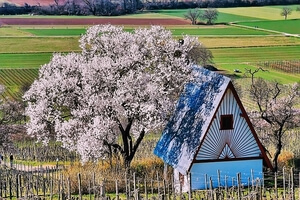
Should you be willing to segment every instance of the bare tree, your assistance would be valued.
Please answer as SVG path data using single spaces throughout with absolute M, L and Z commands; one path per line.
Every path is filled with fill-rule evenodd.
M 184 16 L 186 20 L 187 19 L 191 21 L 192 25 L 196 25 L 197 23 L 197 19 L 200 18 L 201 14 L 200 10 L 198 9 L 196 9 L 192 10 L 190 8 Z
M 272 159 L 274 170 L 277 171 L 278 169 L 278 158 L 284 145 L 283 142 L 284 133 L 288 130 L 295 128 L 300 127 L 300 121 L 299 117 L 300 113 L 300 110 L 296 108 L 296 104 L 299 103 L 300 91 L 300 87 L 299 83 L 293 85 L 289 87 L 287 86 L 284 87 L 277 82 L 268 82 L 260 78 L 254 78 L 255 74 L 261 71 L 266 71 L 261 68 L 259 68 L 253 71 L 250 69 L 246 69 L 246 73 L 250 74 L 252 83 L 250 90 L 251 97 L 256 103 L 258 107 L 258 111 L 252 113 L 251 119 L 255 121 L 254 125 L 258 128 L 262 129 L 267 130 L 268 134 L 267 136 L 269 140 L 275 147 L 275 151 Z
M 283 7 L 281 12 L 281 16 L 284 16 L 285 20 L 288 18 L 286 17 L 292 13 L 292 9 L 289 7 Z
M 0 149 L 2 149 L 6 151 L 12 148 L 12 143 L 11 138 L 13 134 L 23 132 L 24 134 L 25 129 L 23 121 L 24 117 L 24 111 L 25 107 L 23 103 L 21 102 L 9 99 L 5 99 L 1 101 L 0 110 Z
M 195 45 L 189 52 L 189 56 L 193 61 L 194 59 L 196 63 L 202 65 L 200 66 L 205 66 L 209 64 L 213 63 L 213 56 L 212 52 L 208 49 L 202 44 L 198 45 Z
M 208 8 L 210 9 L 205 9 L 203 14 L 201 15 L 201 19 L 206 20 L 207 20 L 207 24 L 211 25 L 212 24 L 213 24 L 216 19 L 217 21 L 218 16 L 218 12 L 217 9 Z

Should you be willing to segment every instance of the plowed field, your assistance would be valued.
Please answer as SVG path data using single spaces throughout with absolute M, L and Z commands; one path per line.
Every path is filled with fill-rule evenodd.
M 73 19 L 63 19 L 43 18 L 0 18 L 0 25 L 92 25 L 101 24 L 124 25 L 185 25 L 190 24 L 190 22 L 186 20 L 182 19 L 175 19 L 170 18 L 164 19 L 150 19 L 138 18 L 140 19 L 132 18 L 95 18 Z

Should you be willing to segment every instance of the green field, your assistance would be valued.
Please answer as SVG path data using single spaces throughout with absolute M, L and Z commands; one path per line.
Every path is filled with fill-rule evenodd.
M 0 53 L 23 53 L 44 52 L 66 52 L 79 50 L 79 37 L 0 37 Z M 2 65 L 2 58 L 0 61 L 0 68 Z
M 265 21 L 247 22 L 242 22 L 238 23 L 238 24 L 246 26 L 255 27 L 266 29 L 273 30 L 285 33 L 296 34 L 300 34 L 300 19 L 296 19 L 298 20 L 283 20 L 269 21 Z
M 79 36 L 85 33 L 86 31 L 86 29 L 76 29 L 72 28 L 72 29 L 67 28 L 61 29 L 63 28 L 47 29 L 42 29 L 38 28 L 40 29 L 23 29 L 24 32 L 27 32 L 32 34 L 36 36 Z
M 258 18 L 254 16 L 250 16 L 236 15 L 232 13 L 228 13 L 220 11 L 220 9 L 218 9 L 219 13 L 216 23 L 225 23 L 239 21 L 246 21 L 261 20 L 261 18 Z M 190 9 L 176 9 L 174 10 L 161 10 L 153 11 L 157 16 L 176 17 L 184 18 L 184 16 L 187 12 Z
M 219 12 L 223 13 L 232 14 L 240 16 L 249 17 L 253 17 L 258 18 L 262 20 L 281 20 L 285 18 L 280 14 L 283 6 L 266 6 L 264 7 L 249 7 L 229 8 L 218 8 Z M 288 16 L 288 19 L 299 19 L 300 17 L 300 12 L 296 12 L 295 10 L 297 6 L 295 5 L 291 5 L 293 6 L 288 6 L 286 7 L 290 7 L 293 9 L 292 14 Z
M 169 28 L 174 36 L 189 35 L 199 36 L 206 35 L 210 35 L 214 36 L 215 35 L 220 36 L 235 35 L 268 35 L 272 34 L 265 31 L 256 30 L 238 27 L 228 26 L 217 26 L 206 28 L 208 27 L 202 26 L 198 26 L 200 27 L 176 28 Z M 85 33 L 86 29 L 56 29 L 58 28 L 52 29 L 43 29 L 40 28 L 36 29 L 22 29 L 23 32 L 27 32 L 33 35 L 38 36 L 80 36 L 80 35 Z M 131 28 L 125 28 L 125 30 L 130 31 L 134 30 Z
M 175 29 L 171 29 L 173 35 L 177 36 L 182 34 L 199 36 L 204 35 L 226 36 L 231 35 L 239 36 L 248 35 L 267 35 L 272 34 L 264 31 L 261 31 L 250 29 L 236 27 L 224 26 L 216 26 L 213 28 L 202 28 L 194 29 L 196 28 L 190 29 L 183 29 L 179 28 Z
M 300 46 L 284 46 L 280 47 L 274 46 L 276 47 L 262 47 L 240 48 L 224 48 L 212 49 L 212 52 L 215 57 L 214 61 L 219 64 L 234 64 L 241 63 L 266 61 L 277 60 L 294 60 L 299 59 L 300 51 Z
M 24 69 L 29 68 L 38 68 L 42 65 L 50 61 L 51 56 L 52 58 L 52 53 L 13 53 L 3 54 L 4 53 L 0 54 L 0 69 L 11 68 L 20 68 Z
M 216 22 L 221 24 L 210 26 L 200 25 L 194 26 L 190 25 L 180 26 L 165 26 L 165 28 L 170 29 L 174 37 L 178 38 L 185 34 L 189 35 L 198 36 L 200 41 L 213 52 L 215 66 L 238 78 L 243 78 L 243 73 L 234 74 L 234 69 L 238 69 L 244 72 L 246 68 L 255 68 L 258 62 L 264 61 L 281 60 L 300 60 L 300 37 L 287 37 L 279 32 L 294 34 L 300 34 L 300 12 L 295 11 L 297 5 L 289 6 L 294 10 L 292 15 L 288 16 L 288 20 L 284 20 L 280 13 L 282 6 L 253 7 L 247 8 L 218 8 L 219 16 Z M 80 35 L 83 34 L 88 26 L 50 26 L 41 25 L 37 26 L 1 26 L 0 31 L 0 83 L 5 85 L 7 89 L 6 96 L 18 97 L 20 85 L 31 82 L 37 77 L 38 69 L 41 65 L 48 63 L 52 56 L 53 52 L 66 52 L 80 51 L 78 40 Z M 180 10 L 160 10 L 131 15 L 119 16 L 121 18 L 183 18 L 188 9 Z M 300 74 L 289 74 L 276 70 L 271 70 L 267 73 L 262 73 L 258 75 L 268 80 L 277 80 L 284 84 L 296 82 L 300 80 Z M 32 16 L 35 18 L 87 18 L 91 16 Z M 125 30 L 130 31 L 139 26 L 133 25 L 131 26 L 126 26 Z M 1 16 L 4 17 L 31 17 L 29 16 Z M 236 22 L 238 26 L 233 25 L 229 22 Z M 259 30 L 259 28 L 269 30 L 265 31 Z

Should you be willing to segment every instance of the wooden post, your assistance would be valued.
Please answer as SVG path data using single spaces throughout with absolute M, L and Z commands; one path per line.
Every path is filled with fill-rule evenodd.
M 147 181 L 145 177 L 144 181 L 145 193 L 145 200 L 148 200 L 147 185 Z M 299 189 L 299 191 L 300 191 L 300 190 Z M 117 198 L 117 200 L 118 200 L 118 199 Z
M 254 188 L 254 172 L 252 168 L 251 170 L 251 182 L 252 186 L 251 189 L 253 192 Z
M 89 180 L 89 200 L 92 200 L 92 182 L 93 181 Z
M 163 179 L 163 195 L 165 199 L 166 197 L 166 181 L 167 180 Z
M 160 190 L 159 177 L 158 170 L 156 174 L 157 176 L 157 191 L 159 197 L 160 194 Z
M 227 179 L 227 175 L 225 175 L 224 180 L 225 178 L 224 182 L 225 180 L 225 199 L 227 199 L 228 195 L 228 190 Z
M 16 196 L 18 200 L 19 196 L 19 183 L 18 185 L 19 182 L 18 177 L 19 179 L 19 174 L 17 174 L 16 177 Z
M 218 178 L 218 187 L 220 190 L 220 170 L 218 168 L 217 172 Z
M 50 200 L 54 199 L 53 198 L 53 170 L 51 174 L 50 185 Z
M 10 176 L 9 179 L 9 198 L 12 199 L 12 181 Z
M 298 178 L 299 183 L 298 190 L 298 196 L 299 200 L 300 200 L 300 173 L 299 171 Z
M 118 187 L 118 181 L 116 178 L 115 182 L 116 194 L 116 200 L 119 200 L 119 196 Z
M 61 181 L 59 177 L 58 184 L 58 200 L 60 200 L 61 196 Z
M 46 195 L 46 177 L 43 176 L 43 196 L 45 199 Z
M 278 199 L 278 194 L 277 181 L 277 172 L 275 172 L 275 187 L 274 185 L 275 193 L 275 198 Z
M 176 199 L 175 184 L 174 173 L 172 177 L 171 175 L 171 178 L 172 182 L 171 180 L 172 186 L 171 184 L 172 189 L 173 199 Z
M 238 200 L 241 200 L 242 199 L 241 188 L 241 174 L 239 173 L 237 173 L 238 188 Z
M 283 167 L 283 199 L 287 198 L 286 197 L 286 186 L 285 181 L 286 183 L 285 178 L 285 167 Z
M 295 168 L 291 167 L 291 173 L 290 171 L 291 175 L 291 189 L 290 187 L 291 191 L 291 200 L 295 200 L 294 185 L 294 169 Z
M 208 188 L 208 183 L 207 185 L 208 181 L 208 177 L 206 173 L 205 176 L 205 190 L 209 189 Z
M 105 197 L 105 192 L 106 194 L 105 187 L 105 182 L 106 184 L 105 178 L 102 182 L 100 189 L 100 195 L 101 197 Z
M 71 188 L 70 177 L 68 177 L 67 180 L 67 185 L 68 183 L 67 187 L 68 189 L 67 188 L 68 192 L 68 199 L 71 199 Z
M 152 197 L 154 193 L 153 180 L 154 179 L 151 179 L 151 193 Z
M 95 172 L 93 172 L 93 188 L 94 200 L 96 197 L 96 192 L 95 189 L 96 191 L 95 187 L 96 189 L 95 180 Z
M 234 197 L 234 190 L 235 186 L 234 177 L 232 177 L 232 187 L 231 196 Z
M 248 198 L 249 200 L 251 191 L 249 190 L 251 190 L 250 187 L 250 177 L 248 177 Z
M 82 196 L 81 185 L 81 175 L 82 174 L 78 173 L 78 182 L 79 196 L 79 200 L 82 200 Z
M 212 179 L 210 176 L 210 199 L 213 199 L 213 186 Z

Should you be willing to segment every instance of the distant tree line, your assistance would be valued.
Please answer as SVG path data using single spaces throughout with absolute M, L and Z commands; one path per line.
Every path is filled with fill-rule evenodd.
M 30 5 L 26 3 L 24 6 L 19 6 L 12 4 L 7 3 L 3 3 L 0 7 L 0 14 L 3 15 L 29 14 L 46 15 L 86 15 L 107 16 L 111 16 L 127 14 L 134 13 L 140 10 L 172 9 L 201 8 L 237 7 L 259 6 L 270 5 L 278 5 L 299 4 L 300 0 L 206 0 L 186 1 L 170 0 L 166 1 L 158 0 L 118 0 L 114 1 L 110 0 L 69 0 L 65 1 L 59 0 L 54 0 L 53 3 L 47 6 L 35 5 Z

